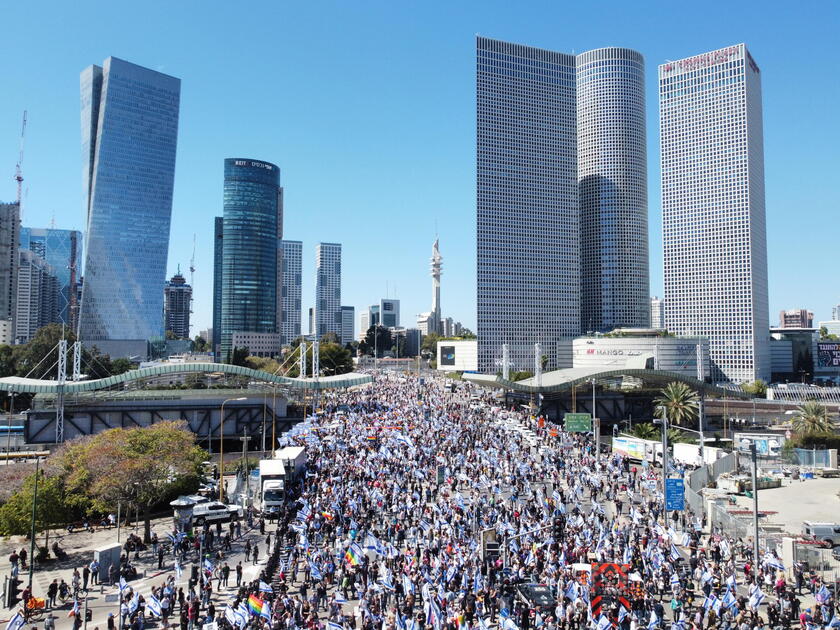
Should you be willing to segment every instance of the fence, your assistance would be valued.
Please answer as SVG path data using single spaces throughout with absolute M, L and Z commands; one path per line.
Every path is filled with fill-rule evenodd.
M 688 477 L 688 486 L 693 490 L 698 493 L 712 481 L 718 478 L 722 474 L 736 470 L 738 466 L 738 457 L 736 453 L 730 453 L 712 464 L 702 467 L 692 472 Z

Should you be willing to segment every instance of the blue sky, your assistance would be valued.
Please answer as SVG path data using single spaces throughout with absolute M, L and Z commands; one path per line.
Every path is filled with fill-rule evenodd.
M 763 84 L 771 323 L 781 308 L 810 307 L 819 319 L 830 319 L 831 305 L 840 302 L 837 271 L 838 166 L 840 85 L 836 36 L 840 23 L 840 3 L 834 1 L 792 2 L 495 2 L 170 2 L 5 2 L 3 17 L 4 90 L 0 102 L 0 200 L 15 198 L 14 174 L 22 110 L 29 112 L 24 169 L 24 226 L 83 228 L 78 75 L 83 68 L 113 55 L 182 78 L 182 98 L 169 269 L 187 268 L 197 235 L 194 333 L 211 323 L 213 217 L 222 213 L 223 158 L 247 156 L 279 164 L 285 189 L 285 236 L 304 241 L 304 310 L 313 302 L 315 243 L 334 240 L 344 244 L 343 303 L 359 308 L 386 295 L 401 298 L 403 325 L 413 325 L 415 314 L 428 309 L 431 297 L 428 260 L 437 230 L 444 259 L 443 312 L 475 327 L 475 33 L 571 53 L 610 45 L 636 48 L 647 57 L 651 292 L 662 293 L 661 232 L 656 65 L 744 41 L 762 70 Z

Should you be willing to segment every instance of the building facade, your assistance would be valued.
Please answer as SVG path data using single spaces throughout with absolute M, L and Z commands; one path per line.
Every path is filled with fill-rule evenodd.
M 216 361 L 221 361 L 221 332 L 222 298 L 223 258 L 223 251 L 224 221 L 224 217 L 214 217 L 214 266 L 213 289 L 213 306 L 212 339 L 207 339 L 211 344 L 211 350 Z
M 659 77 L 664 258 L 665 322 L 669 331 L 679 335 L 699 335 L 710 339 L 711 375 L 713 381 L 744 382 L 770 378 L 768 288 L 765 213 L 761 81 L 760 71 L 744 44 L 740 44 L 659 66 Z
M 280 254 L 282 261 L 280 331 L 282 345 L 289 344 L 301 335 L 302 283 L 302 241 L 280 240 L 281 249 Z
M 163 294 L 160 289 L 165 280 L 170 231 L 180 97 L 180 80 L 110 56 L 102 66 L 90 66 L 81 73 L 82 175 L 87 220 L 83 293 L 79 319 L 79 335 L 83 342 L 94 343 L 103 351 L 108 351 L 107 340 L 146 340 L 163 337 Z
M 192 287 L 186 281 L 179 271 L 164 285 L 164 303 L 165 331 L 172 334 L 178 339 L 190 339 L 190 320 L 192 293 Z
M 246 332 L 234 331 L 231 336 L 232 348 L 247 348 L 249 356 L 270 357 L 278 356 L 281 350 L 280 333 L 263 333 L 250 331 Z
M 779 328 L 811 328 L 813 325 L 814 314 L 806 309 L 794 309 L 790 310 L 781 310 L 779 317 Z
M 232 348 L 232 333 L 278 333 L 278 237 L 282 232 L 282 194 L 280 186 L 280 169 L 275 165 L 264 161 L 230 157 L 224 161 L 224 205 L 223 228 L 221 329 L 220 344 L 221 360 L 227 361 Z
M 340 340 L 342 344 L 347 344 L 354 340 L 355 336 L 355 308 L 352 306 L 341 306 L 341 310 L 342 322 Z
M 54 268 L 33 251 L 21 249 L 19 253 L 19 263 L 17 269 L 17 289 L 15 305 L 15 343 L 21 344 L 28 343 L 41 327 L 58 321 L 59 281 Z
M 341 258 L 342 248 L 340 244 L 334 243 L 319 243 L 316 248 L 316 299 L 314 319 L 315 323 L 315 333 L 319 339 L 331 331 L 341 340 L 342 315 L 341 310 Z
M 367 331 L 372 324 L 370 322 L 370 315 L 368 309 L 363 309 L 360 316 L 359 341 L 365 339 Z
M 665 306 L 664 299 L 654 296 L 650 298 L 650 324 L 652 328 L 663 329 L 665 328 L 665 316 L 664 318 Z
M 508 343 L 514 369 L 531 369 L 534 343 L 541 342 L 553 368 L 558 340 L 580 332 L 580 268 L 576 104 L 576 63 L 575 56 L 478 36 L 477 49 L 477 301 L 478 369 L 483 372 L 496 372 L 501 361 L 502 345 Z
M 577 368 L 598 368 L 605 371 L 627 369 L 654 369 L 667 371 L 702 380 L 710 376 L 709 343 L 708 339 L 697 337 L 662 337 L 654 334 L 642 336 L 618 336 L 579 337 L 572 341 L 572 367 Z
M 644 88 L 645 64 L 642 54 L 626 48 L 600 48 L 576 56 L 577 148 L 580 218 L 581 327 L 585 331 L 605 332 L 617 327 L 649 327 L 649 285 L 645 100 Z
M 82 256 L 82 235 L 80 231 L 63 229 L 22 227 L 20 231 L 20 248 L 32 251 L 42 258 L 52 267 L 58 282 L 59 293 L 57 297 L 58 321 L 67 325 L 76 330 L 78 310 L 78 303 L 76 299 L 78 280 L 80 276 Z
M 19 202 L 13 203 L 0 203 L 0 321 L 8 322 L 9 335 L 12 339 L 14 335 L 14 327 L 15 303 L 17 291 L 17 269 L 19 262 L 20 209 Z

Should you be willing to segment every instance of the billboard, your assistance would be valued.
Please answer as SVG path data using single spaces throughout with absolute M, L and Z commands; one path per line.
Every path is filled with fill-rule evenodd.
M 441 346 L 440 351 L 440 365 L 455 366 L 455 346 Z
M 822 368 L 833 367 L 840 367 L 840 342 L 817 342 L 817 366 Z

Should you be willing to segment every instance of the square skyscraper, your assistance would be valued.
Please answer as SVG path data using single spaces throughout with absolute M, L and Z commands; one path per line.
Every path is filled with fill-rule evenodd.
M 96 342 L 101 349 L 109 348 L 103 341 L 137 341 L 163 337 L 163 287 L 166 276 L 177 140 L 181 80 L 113 57 L 108 57 L 102 66 L 90 66 L 81 73 L 82 174 L 87 226 L 86 235 L 84 279 L 78 332 L 84 342 Z

